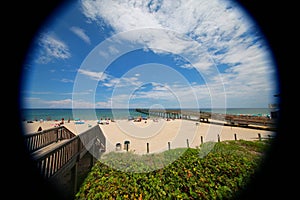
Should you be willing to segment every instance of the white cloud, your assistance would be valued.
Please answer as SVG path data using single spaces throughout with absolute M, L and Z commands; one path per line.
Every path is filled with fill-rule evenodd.
M 113 25 L 113 28 L 118 32 L 126 31 L 134 29 L 145 28 L 162 28 L 157 22 L 151 13 L 148 12 L 146 8 L 140 6 L 145 2 L 139 1 L 133 1 L 129 2 L 125 1 L 88 1 L 84 0 L 82 3 L 83 13 L 90 19 L 96 21 L 102 19 L 107 23 Z
M 53 100 L 46 100 L 39 98 L 24 98 L 24 107 L 33 108 L 46 108 L 44 107 L 51 108 L 71 108 L 72 104 L 72 99 Z
M 170 84 L 162 84 L 153 82 L 152 85 L 153 86 L 151 90 L 144 91 L 140 91 L 138 90 L 133 94 L 131 98 L 137 100 L 144 101 L 146 100 L 151 102 L 151 100 L 158 100 L 163 101 L 170 105 L 176 102 L 182 107 L 188 108 L 193 107 L 198 107 L 199 104 L 207 104 L 210 100 L 210 95 L 208 90 L 206 86 L 204 85 L 199 85 L 177 84 L 176 83 Z
M 82 100 L 78 100 L 74 101 L 74 99 L 71 106 L 71 108 L 93 108 L 95 107 L 95 103 L 93 102 L 86 101 Z
M 67 59 L 71 57 L 71 54 L 67 45 L 62 41 L 58 39 L 54 36 L 49 34 L 42 34 L 40 38 L 39 39 L 39 44 L 41 47 L 40 56 L 39 56 L 37 61 L 38 63 L 42 63 L 44 64 L 49 62 L 53 60 L 54 59 Z
M 128 91 L 128 88 L 137 88 L 139 87 L 144 83 L 136 77 L 125 77 L 117 78 L 110 75 L 108 80 L 104 81 L 103 81 L 99 84 L 106 87 L 110 89 L 108 90 L 115 90 L 117 89 L 119 91 Z
M 59 81 L 66 83 L 73 83 L 75 81 L 73 79 L 69 79 L 63 78 Z
M 259 30 L 251 20 L 247 14 L 236 4 L 232 1 L 212 0 L 168 0 L 156 1 L 140 0 L 124 1 L 120 0 L 112 1 L 92 1 L 82 0 L 82 6 L 84 15 L 94 21 L 103 21 L 110 25 L 116 33 L 130 31 L 130 34 L 123 34 L 123 39 L 128 41 L 140 43 L 144 45 L 144 49 L 150 49 L 156 53 L 172 53 L 186 58 L 193 65 L 181 65 L 181 67 L 187 69 L 195 67 L 205 79 L 207 86 L 193 86 L 198 98 L 204 100 L 203 96 L 206 97 L 210 95 L 208 89 L 213 93 L 219 92 L 222 96 L 226 91 L 227 101 L 229 105 L 237 102 L 237 99 L 242 99 L 246 102 L 254 101 L 263 102 L 275 88 L 274 72 L 275 74 L 274 64 L 271 58 L 270 53 L 271 53 L 261 37 Z M 165 98 L 166 95 L 157 90 L 149 92 L 140 92 L 141 96 L 135 96 L 136 98 L 140 97 L 157 98 Z M 107 87 L 118 84 L 121 86 L 140 82 L 126 80 L 112 79 L 105 83 Z M 178 94 L 183 95 L 190 95 L 192 91 L 185 88 L 176 88 Z M 232 67 L 220 72 L 216 68 L 220 64 L 227 64 Z
M 91 44 L 90 38 L 89 37 L 86 33 L 85 30 L 78 27 L 74 27 L 74 26 L 69 29 L 86 43 L 89 44 Z
M 150 48 L 156 53 L 165 53 L 168 51 L 177 54 L 188 55 L 192 62 L 197 64 L 201 70 L 205 70 L 214 64 L 213 58 L 219 58 L 208 51 L 214 48 L 216 52 L 225 47 L 228 49 L 236 49 L 239 47 L 238 51 L 232 53 L 238 57 L 241 52 L 245 51 L 247 47 L 252 41 L 252 37 L 240 37 L 253 27 L 247 15 L 227 1 L 213 0 L 188 0 L 182 1 L 178 0 L 150 1 L 145 0 L 139 1 L 82 1 L 83 13 L 92 20 L 96 21 L 101 19 L 113 27 L 116 33 L 130 31 L 130 34 L 121 35 L 127 40 L 141 43 L 145 45 L 145 49 Z M 156 32 L 151 31 L 147 31 L 147 28 L 155 28 L 161 30 Z M 137 29 L 144 29 L 144 31 L 133 31 Z M 227 54 L 221 56 L 227 57 Z M 184 37 L 191 37 L 188 39 Z
M 52 107 L 56 108 L 61 107 L 69 107 L 71 105 L 72 101 L 72 99 L 64 99 L 62 100 L 57 100 L 47 101 L 47 104 L 51 105 L 49 106 Z
M 110 107 L 110 103 L 109 102 L 105 103 L 103 102 L 99 102 L 95 103 L 90 101 L 84 100 L 77 100 L 66 98 L 68 99 L 54 100 L 47 100 L 40 98 L 24 98 L 23 104 L 24 102 L 24 108 L 94 108 L 95 106 L 98 107 Z
M 100 108 L 111 108 L 112 105 L 110 100 L 108 101 L 102 101 L 96 102 L 95 106 L 96 105 L 95 107 Z
M 82 74 L 89 77 L 90 78 L 97 81 L 103 81 L 107 79 L 108 79 L 108 75 L 106 73 L 102 72 L 95 72 L 87 70 L 82 69 L 78 69 L 78 73 Z
M 88 77 L 93 80 L 99 81 L 101 86 L 104 86 L 110 88 L 133 87 L 132 86 L 138 87 L 141 86 L 143 82 L 139 80 L 139 74 L 136 74 L 132 77 L 122 77 L 118 78 L 104 72 L 98 72 L 81 69 L 78 69 L 78 73 L 79 73 Z
M 113 46 L 110 46 L 109 49 L 109 53 L 112 54 L 118 54 L 119 52 L 120 51 Z

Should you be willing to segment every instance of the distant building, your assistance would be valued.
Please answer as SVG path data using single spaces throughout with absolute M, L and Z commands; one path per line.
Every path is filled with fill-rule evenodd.
M 279 108 L 279 104 L 275 103 L 271 104 L 269 104 L 270 114 L 271 119 L 278 119 L 279 117 L 279 113 L 280 109 Z M 276 95 L 273 96 L 275 97 L 280 97 L 280 94 L 276 94 Z

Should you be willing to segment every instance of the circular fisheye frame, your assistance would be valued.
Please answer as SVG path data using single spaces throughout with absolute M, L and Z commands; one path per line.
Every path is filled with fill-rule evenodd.
M 211 112 L 213 113 L 215 108 L 223 108 L 222 113 L 225 113 L 226 105 L 226 99 L 224 87 L 219 71 L 215 65 L 208 52 L 197 42 L 177 32 L 168 29 L 144 28 L 118 33 L 108 38 L 95 47 L 83 61 L 78 71 L 87 71 L 96 73 L 99 76 L 92 80 L 88 78 L 81 73 L 78 73 L 74 82 L 72 100 L 73 118 L 80 118 L 77 112 L 79 107 L 75 102 L 90 102 L 95 105 L 95 96 L 103 91 L 97 87 L 108 76 L 104 73 L 108 70 L 111 64 L 119 58 L 137 50 L 141 50 L 150 49 L 154 51 L 166 54 L 173 54 L 189 62 L 189 67 L 196 69 L 204 80 L 206 88 L 209 93 Z M 116 122 L 118 132 L 113 133 L 119 135 L 116 140 L 116 136 L 106 135 L 106 152 L 100 156 L 98 151 L 90 151 L 99 160 L 118 170 L 136 172 L 148 172 L 162 168 L 168 165 L 180 157 L 188 147 L 195 147 L 200 145 L 200 136 L 196 134 L 198 127 L 196 121 L 186 120 L 182 120 L 173 131 L 173 135 L 165 135 L 163 129 L 166 123 L 172 123 L 161 117 L 156 124 L 155 119 L 151 121 L 151 125 L 121 120 Z M 195 108 L 200 110 L 198 103 L 198 97 L 195 93 L 195 89 L 190 82 L 178 71 L 168 66 L 158 63 L 154 63 L 150 62 L 133 68 L 124 73 L 115 83 L 110 86 L 114 89 L 111 98 L 111 106 L 113 114 L 113 118 L 115 118 L 114 110 L 120 105 L 120 101 L 127 103 L 128 113 L 129 117 L 129 107 L 132 101 L 137 98 L 142 98 L 143 91 L 138 91 L 147 83 L 164 91 L 164 97 L 173 98 L 179 109 L 190 107 Z M 129 165 L 133 167 L 128 169 L 126 162 L 133 162 L 128 158 L 129 154 L 120 153 L 113 156 L 113 160 L 107 156 L 110 152 L 114 153 L 117 148 L 121 148 L 123 140 L 128 142 L 123 146 L 134 145 L 134 153 L 139 154 L 145 154 L 148 156 L 142 156 L 137 165 Z M 176 52 L 171 44 L 159 49 L 149 41 L 153 38 L 158 36 L 171 43 L 177 40 L 184 41 L 187 51 Z M 203 134 L 204 141 L 216 141 L 222 130 L 222 126 L 210 126 Z M 206 55 L 206 59 L 211 62 L 209 70 L 199 70 L 199 55 L 191 53 L 191 49 Z M 171 77 L 175 81 L 186 86 L 184 92 L 177 90 L 176 86 L 168 86 L 166 81 L 167 77 Z M 173 148 L 182 148 L 182 150 L 162 158 L 162 155 L 156 153 L 167 150 L 171 143 Z M 136 81 L 133 87 L 121 87 L 121 80 Z M 150 109 L 152 116 L 155 112 L 161 116 L 165 116 L 167 108 L 163 107 L 161 111 Z M 139 77 L 143 76 L 142 82 L 135 79 L 129 80 L 134 74 L 138 74 Z M 150 102 L 145 102 L 145 107 L 150 108 L 155 105 Z M 93 120 L 98 120 L 94 109 L 92 111 Z M 157 76 L 157 73 L 166 74 L 165 79 L 161 76 Z M 82 138 L 84 145 L 88 145 L 87 140 Z M 206 150 L 207 154 L 213 147 L 212 145 Z M 132 42 L 132 36 L 135 36 L 136 40 Z M 84 91 L 92 91 L 88 95 Z M 177 113 L 176 117 L 183 117 Z M 157 97 L 159 100 L 164 98 Z M 121 162 L 116 162 L 116 159 Z
M 279 118 L 277 98 L 273 99 L 278 93 L 274 63 L 267 44 L 256 25 L 235 1 L 209 0 L 176 0 L 122 1 L 82 0 L 76 2 L 69 8 L 60 9 L 61 13 L 54 13 L 53 18 L 36 37 L 24 67 L 26 83 L 22 85 L 22 107 L 31 109 L 24 109 L 24 126 L 26 140 L 26 144 L 39 174 L 48 181 L 55 184 L 64 195 L 73 195 L 78 189 L 79 177 L 83 177 L 84 170 L 90 171 L 92 165 L 105 165 L 122 172 L 139 173 L 147 173 L 166 168 L 181 157 L 190 148 L 197 149 L 195 158 L 203 158 L 213 151 L 223 149 L 214 147 L 219 141 L 234 140 L 258 140 L 271 139 L 277 134 L 274 125 Z M 245 116 L 262 117 L 273 123 L 265 129 L 249 127 L 254 124 L 236 123 L 231 116 Z M 43 148 L 48 145 L 55 150 L 44 153 Z M 46 125 L 52 126 L 47 131 Z M 154 191 L 150 187 L 148 193 Z

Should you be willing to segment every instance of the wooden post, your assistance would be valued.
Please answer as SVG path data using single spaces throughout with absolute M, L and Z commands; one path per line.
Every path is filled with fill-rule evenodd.
M 187 148 L 189 148 L 189 140 L 187 138 L 186 143 L 187 141 Z
M 259 141 L 261 141 L 261 134 L 259 132 L 258 135 Z
M 268 138 L 271 139 L 271 135 L 268 134 Z
M 73 177 L 71 177 L 73 181 L 74 185 L 73 186 L 74 189 L 73 190 L 74 194 L 76 194 L 78 185 L 78 176 L 77 178 L 78 170 L 78 163 L 80 159 L 80 154 L 78 154 L 76 160 L 76 162 L 73 168 L 72 169 L 71 176 Z M 81 142 L 81 141 L 78 137 L 77 142 L 77 152 L 80 152 Z
M 81 139 L 79 138 L 77 138 L 77 153 L 79 153 L 81 149 Z M 80 159 L 80 154 L 78 154 L 77 157 L 76 161 L 77 163 Z
M 147 153 L 149 153 L 149 143 L 147 143 Z
M 201 136 L 201 144 L 203 144 L 203 136 Z
M 170 142 L 168 142 L 168 150 L 170 150 Z
M 58 129 L 56 129 L 56 142 L 58 142 L 58 138 L 59 132 L 58 134 Z
M 93 154 L 89 153 L 90 155 L 90 162 L 89 169 L 91 170 L 93 166 L 95 161 L 94 156 Z M 98 151 L 99 153 L 99 150 Z M 97 158 L 98 160 L 98 157 Z
M 92 147 L 92 153 L 90 153 L 91 157 L 90 164 L 90 170 L 94 164 L 94 157 L 98 159 L 98 154 L 99 150 L 97 153 L 96 149 L 97 151 L 96 145 L 95 141 Z
M 235 142 L 237 140 L 237 136 L 236 133 L 234 134 Z
M 129 147 L 130 142 L 126 140 L 125 142 L 124 140 L 124 148 L 128 153 Z
M 77 184 L 78 180 L 77 178 L 78 168 L 78 162 L 76 162 L 74 166 L 71 170 L 71 177 L 73 185 L 73 194 L 76 194 L 77 192 L 77 186 L 78 182 Z
M 59 138 L 58 139 L 59 141 L 63 139 L 63 129 L 61 128 L 57 130 L 59 130 Z

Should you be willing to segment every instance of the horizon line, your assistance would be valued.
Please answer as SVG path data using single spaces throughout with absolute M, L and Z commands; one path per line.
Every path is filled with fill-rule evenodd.
M 142 107 L 138 107 L 132 108 L 134 107 L 126 108 L 127 107 L 110 108 L 103 107 L 103 108 L 98 107 L 96 108 L 89 108 L 85 107 L 79 108 L 71 108 L 67 107 L 63 108 L 59 107 L 55 108 L 51 107 L 52 108 L 46 107 L 29 107 L 27 108 L 19 108 L 22 109 L 149 109 L 151 108 Z M 224 108 L 220 107 L 213 108 L 209 107 L 192 108 L 177 108 L 172 107 L 168 108 L 154 108 L 157 109 L 269 109 L 269 107 L 228 107 Z

